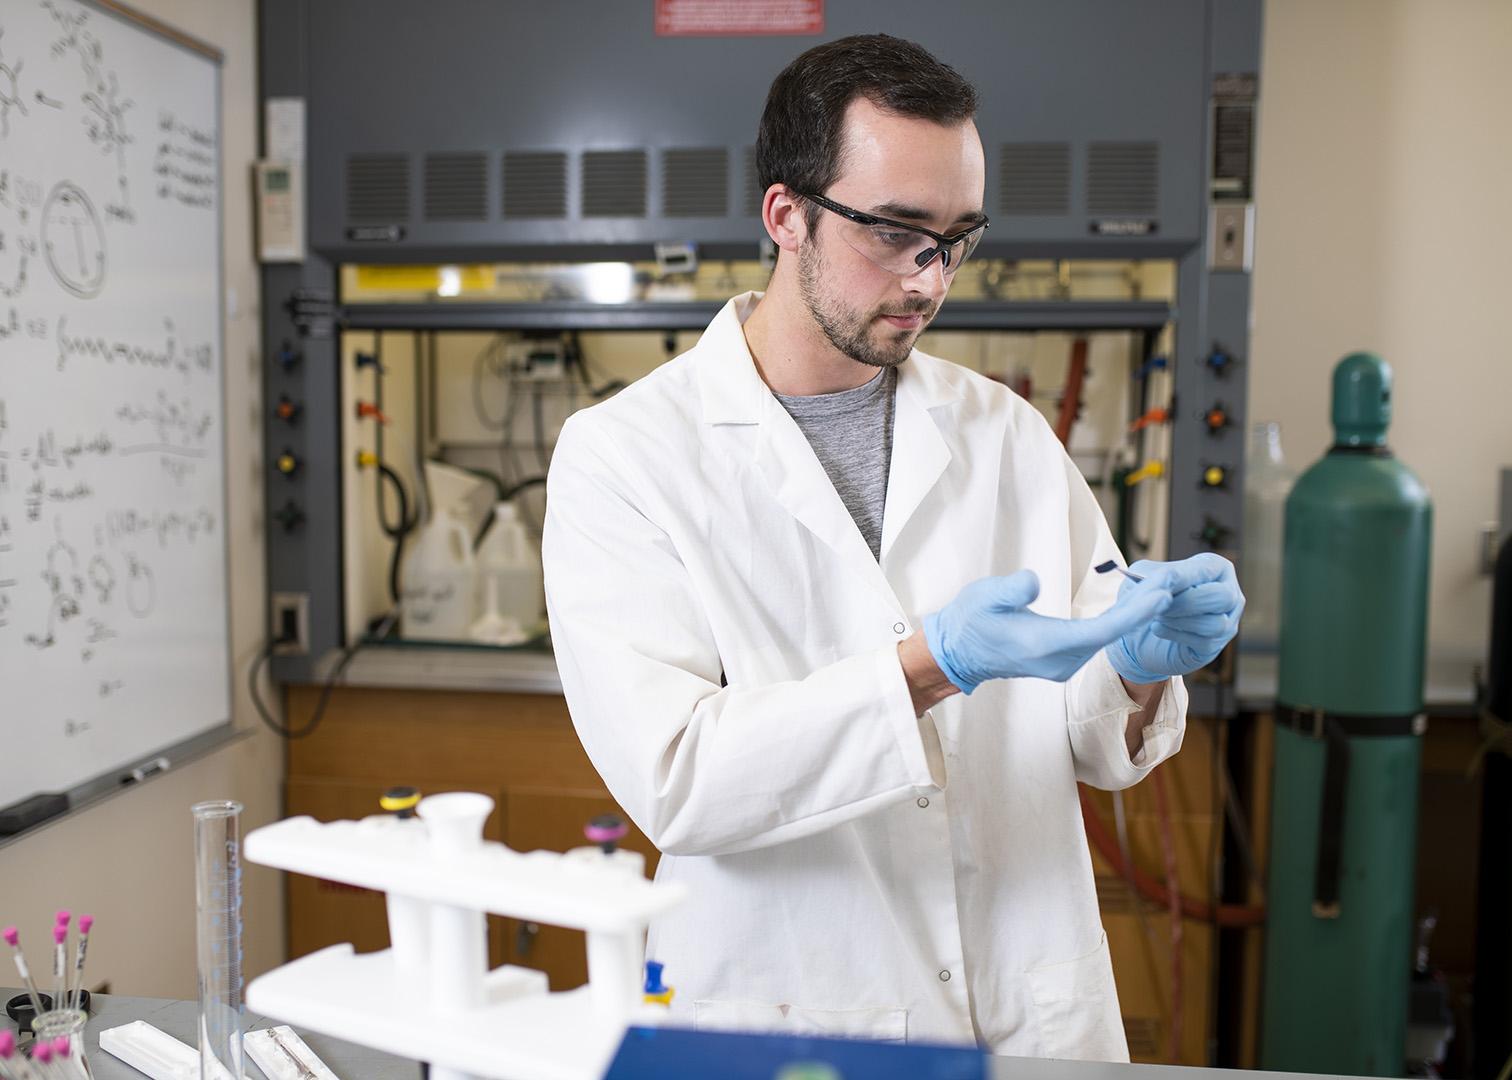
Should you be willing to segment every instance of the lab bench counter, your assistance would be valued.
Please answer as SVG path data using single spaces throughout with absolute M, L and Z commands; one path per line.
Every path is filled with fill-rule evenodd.
M 142 1020 L 192 1046 L 196 1044 L 198 1002 L 99 994 L 92 998 L 93 1011 L 86 1032 L 86 1048 L 94 1080 L 140 1080 L 143 1074 L 98 1048 L 99 1031 Z M 1116 1064 L 998 1057 L 988 1057 L 984 1074 L 990 1080 L 1244 1080 L 1281 1080 L 1293 1074 L 1253 1072 L 1196 1067 Z M 300 1036 L 340 1080 L 419 1080 L 421 1073 L 418 1063 L 296 1027 Z M 276 1022 L 248 1013 L 245 1028 L 250 1031 L 276 1026 Z M 669 1060 L 666 1075 L 698 1080 L 696 1073 L 678 1070 L 679 1062 Z M 249 1056 L 244 1063 L 248 1080 L 266 1080 Z M 8 1031 L 15 1027 L 7 1016 L 0 1021 Z M 1309 1075 L 1308 1080 L 1330 1080 L 1334 1078 Z M 738 1061 L 728 1062 L 739 1074 Z M 7 1000 L 17 991 L 4 991 Z M 719 1075 L 732 1075 L 728 1068 Z
M 364 644 L 344 668 L 339 685 L 376 688 L 402 688 L 561 695 L 562 690 L 554 655 L 549 646 L 524 646 L 516 648 L 418 643 Z M 341 662 L 341 651 L 333 650 L 316 664 L 316 681 L 327 679 Z
M 85 1045 L 93 1080 L 142 1080 L 144 1074 L 99 1048 L 99 1032 L 141 1019 L 192 1047 L 197 1046 L 198 1002 L 192 1001 L 98 994 L 92 996 L 90 1018 L 86 1029 Z M 420 1080 L 421 1072 L 417 1063 L 296 1027 L 305 1044 L 342 1080 Z M 277 1026 L 277 1022 L 248 1013 L 244 1018 L 247 1032 Z M 248 1080 L 266 1080 L 265 1075 L 247 1055 L 243 1069 Z M 8 1016 L 0 1016 L 4 1030 L 16 1030 Z M 18 991 L 4 990 L 6 1001 Z

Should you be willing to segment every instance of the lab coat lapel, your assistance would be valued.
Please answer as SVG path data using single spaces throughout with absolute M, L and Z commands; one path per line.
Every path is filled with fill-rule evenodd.
M 803 433 L 760 377 L 745 340 L 742 325 L 761 295 L 748 292 L 729 301 L 699 340 L 697 371 L 704 421 L 714 426 L 755 425 L 757 429 L 752 456 L 753 468 L 781 507 L 842 559 L 843 563 L 862 575 L 891 605 L 897 602 L 872 553 Z
M 931 411 L 956 399 L 955 395 L 912 357 L 900 367 L 896 398 L 891 462 L 884 514 L 881 551 L 884 560 L 904 527 L 949 465 L 952 455 Z
M 755 463 L 779 503 L 806 528 L 848 562 L 875 569 L 876 561 L 854 521 L 801 429 L 776 399 L 768 393 L 762 412 L 761 429 L 757 444 Z

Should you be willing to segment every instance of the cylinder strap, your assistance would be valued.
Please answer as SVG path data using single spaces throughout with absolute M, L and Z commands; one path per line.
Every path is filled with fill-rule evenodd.
M 1342 869 L 1346 798 L 1350 761 L 1350 739 L 1359 737 L 1418 736 L 1426 730 L 1426 718 L 1423 714 L 1384 716 L 1343 715 L 1320 709 L 1304 710 L 1277 704 L 1275 717 L 1278 723 L 1311 738 L 1325 741 L 1325 762 L 1312 912 L 1316 918 L 1336 919 L 1340 914 L 1339 892 Z
M 1330 722 L 1336 723 L 1345 737 L 1396 737 L 1422 734 L 1426 731 L 1427 717 L 1423 714 L 1367 715 L 1334 713 L 1323 709 L 1303 709 L 1277 703 L 1275 710 L 1275 722 L 1312 738 L 1321 739 L 1327 738 L 1326 725 Z

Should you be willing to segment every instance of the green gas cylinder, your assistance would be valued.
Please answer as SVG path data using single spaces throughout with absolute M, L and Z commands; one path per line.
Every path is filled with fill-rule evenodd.
M 1412 939 L 1413 890 L 1432 510 L 1426 487 L 1386 447 L 1391 410 L 1391 370 L 1379 357 L 1357 352 L 1339 362 L 1333 375 L 1334 446 L 1296 482 L 1286 504 L 1261 1063 L 1266 1070 L 1389 1076 L 1403 1075 Z

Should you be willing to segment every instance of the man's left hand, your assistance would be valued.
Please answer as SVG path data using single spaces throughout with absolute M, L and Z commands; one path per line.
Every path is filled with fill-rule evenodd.
M 1138 561 L 1128 569 L 1168 589 L 1174 598 L 1169 608 L 1149 623 L 1124 635 L 1106 648 L 1113 669 L 1129 683 L 1149 684 L 1194 671 L 1210 664 L 1236 634 L 1245 603 L 1232 562 L 1216 554 L 1203 553 L 1175 562 Z M 1120 588 L 1120 595 L 1135 584 L 1125 577 Z

